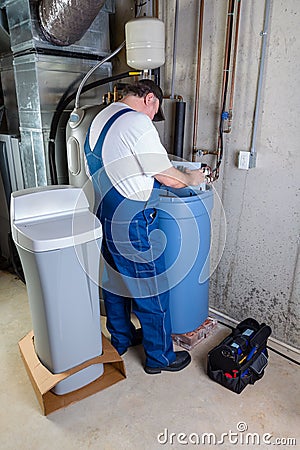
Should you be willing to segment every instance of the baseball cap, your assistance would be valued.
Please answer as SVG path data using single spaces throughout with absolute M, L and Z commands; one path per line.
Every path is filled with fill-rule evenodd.
M 162 109 L 163 93 L 160 87 L 153 81 L 149 79 L 143 79 L 131 84 L 125 87 L 127 93 L 131 92 L 141 97 L 145 96 L 149 93 L 152 92 L 159 101 L 159 108 L 153 119 L 154 123 L 155 122 L 166 120 Z

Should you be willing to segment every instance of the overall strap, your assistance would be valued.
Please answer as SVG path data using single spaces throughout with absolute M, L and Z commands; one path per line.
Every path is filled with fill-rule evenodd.
M 109 130 L 116 120 L 125 113 L 135 111 L 130 108 L 124 108 L 111 116 L 102 129 L 95 146 L 92 152 L 89 142 L 90 127 L 88 131 L 84 146 L 84 150 L 89 170 L 96 192 L 101 195 L 97 199 L 97 203 L 99 207 L 97 211 L 97 216 L 100 217 L 105 210 L 105 217 L 111 217 L 114 213 L 117 205 L 125 200 L 123 196 L 113 187 L 108 177 L 103 164 L 102 153 L 104 141 Z M 153 191 L 152 192 L 149 199 L 145 202 L 126 199 L 126 204 L 127 210 L 126 214 L 132 218 L 131 211 L 140 211 L 149 208 L 157 207 L 158 201 L 160 183 L 154 179 Z
M 92 175 L 103 166 L 102 155 L 103 144 L 106 136 L 110 128 L 117 119 L 125 113 L 135 111 L 130 108 L 126 108 L 117 112 L 112 116 L 110 118 L 106 123 L 103 128 L 99 136 L 96 144 L 93 151 L 91 149 L 89 144 L 90 128 L 89 128 L 85 142 L 84 146 L 84 150 L 87 160 L 89 168 L 90 174 Z

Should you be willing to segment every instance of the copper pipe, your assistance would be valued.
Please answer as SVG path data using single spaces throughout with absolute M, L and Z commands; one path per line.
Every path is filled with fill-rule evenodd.
M 229 71 L 230 55 L 230 41 L 231 43 L 230 28 L 232 30 L 231 25 L 232 25 L 234 5 L 234 0 L 229 0 L 228 3 L 227 22 L 226 33 L 225 50 L 223 70 L 222 95 L 221 93 L 221 114 L 223 111 L 225 100 L 225 89 L 228 82 Z M 218 148 L 218 154 L 220 157 L 221 143 L 221 137 L 219 132 L 217 150 Z
M 217 155 L 218 153 L 217 151 L 203 150 L 201 152 L 203 156 L 208 155 Z
M 159 0 L 156 0 L 155 3 L 155 10 L 154 14 L 156 18 L 158 18 L 159 12 Z
M 175 83 L 176 63 L 177 51 L 178 31 L 179 10 L 179 0 L 175 0 L 175 11 L 174 30 L 173 51 L 172 66 L 171 87 L 171 98 L 174 98 Z
M 232 5 L 234 0 L 230 0 L 228 1 L 227 24 L 226 32 L 225 51 L 224 59 L 223 72 L 222 92 L 221 97 L 221 105 L 223 109 L 223 107 L 225 91 L 225 87 L 228 80 L 229 70 L 229 56 L 230 50 L 229 46 L 230 38 L 230 27 L 232 19 L 233 19 L 232 14 Z
M 231 87 L 230 101 L 229 105 L 229 109 L 233 109 L 233 99 L 234 95 L 235 79 L 236 64 L 237 56 L 238 41 L 239 33 L 240 13 L 241 7 L 241 0 L 238 0 L 237 14 L 236 18 L 235 35 L 234 49 L 233 60 L 232 72 Z
M 113 101 L 116 102 L 117 102 L 119 98 L 119 94 L 118 90 L 117 85 L 114 85 L 113 92 Z
M 197 141 L 198 118 L 199 104 L 200 80 L 201 65 L 202 43 L 203 28 L 204 6 L 204 0 L 200 0 L 199 11 L 199 18 L 198 41 L 197 63 L 196 86 L 195 98 L 194 111 L 194 126 L 193 133 L 192 156 L 192 161 L 194 162 L 196 161 L 197 147 L 196 149 Z
M 238 0 L 237 13 L 235 27 L 235 39 L 234 44 L 233 63 L 232 67 L 231 84 L 230 91 L 229 110 L 228 129 L 223 132 L 229 133 L 231 132 L 231 128 L 233 112 L 233 100 L 234 98 L 235 80 L 236 65 L 237 55 L 238 44 L 239 30 L 240 16 L 241 4 L 241 0 Z
M 162 98 L 166 99 L 170 99 L 178 101 L 183 101 L 183 97 L 180 95 L 174 95 L 173 98 L 170 94 L 170 96 L 165 96 Z

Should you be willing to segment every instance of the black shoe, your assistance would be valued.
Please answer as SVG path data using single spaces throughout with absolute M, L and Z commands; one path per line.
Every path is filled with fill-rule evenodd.
M 143 329 L 139 328 L 137 330 L 136 328 L 134 335 L 132 339 L 132 343 L 131 343 L 130 347 L 136 346 L 142 344 L 143 339 L 143 335 L 142 330 Z
M 191 361 L 191 357 L 189 353 L 186 351 L 179 351 L 175 352 L 176 356 L 176 360 L 171 364 L 168 366 L 158 367 L 152 368 L 154 367 L 145 366 L 144 369 L 146 373 L 151 374 L 157 374 L 162 372 L 160 371 L 167 371 L 176 372 L 181 370 L 188 366 Z
M 129 347 L 133 347 L 142 344 L 143 336 L 142 330 L 143 329 L 139 328 L 135 330 L 134 335 L 131 342 L 131 346 L 130 344 Z M 121 357 L 123 355 L 127 352 L 127 347 L 123 352 L 119 353 Z

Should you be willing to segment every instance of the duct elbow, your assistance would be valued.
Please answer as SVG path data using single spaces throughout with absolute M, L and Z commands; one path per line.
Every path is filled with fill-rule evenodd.
M 68 46 L 80 40 L 88 29 L 105 3 L 105 0 L 70 0 L 66 1 L 56 0 L 41 0 L 38 11 L 39 21 L 41 30 L 45 38 L 53 44 L 60 46 Z

